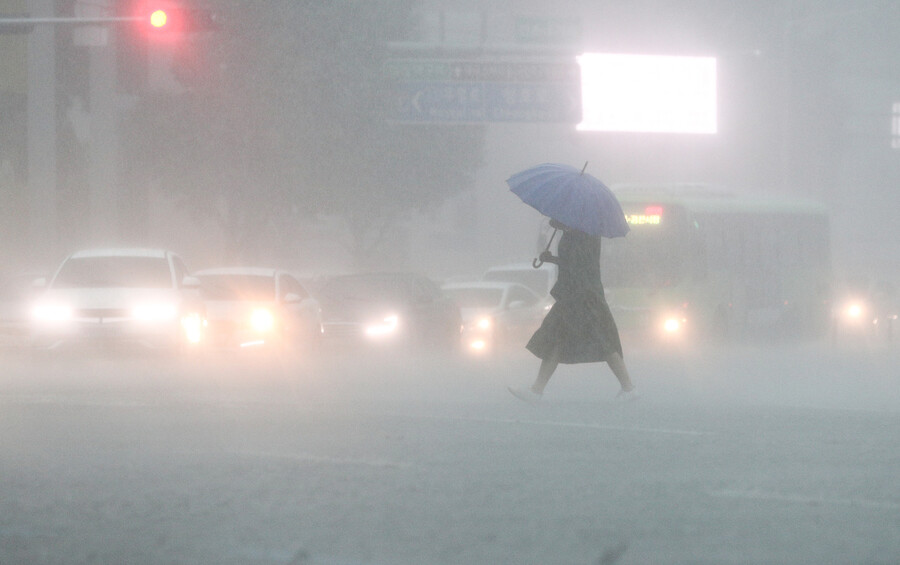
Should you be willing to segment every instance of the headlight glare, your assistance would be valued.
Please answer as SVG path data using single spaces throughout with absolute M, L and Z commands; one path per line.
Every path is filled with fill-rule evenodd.
M 272 331 L 275 325 L 274 315 L 268 309 L 262 308 L 257 308 L 252 311 L 250 319 L 251 328 L 256 332 L 267 332 Z
M 181 324 L 184 332 L 184 336 L 187 342 L 195 345 L 201 341 L 203 333 L 203 329 L 206 325 L 206 320 L 202 318 L 198 313 L 194 312 L 186 315 L 181 318 Z
M 847 316 L 852 319 L 857 319 L 861 318 L 864 312 L 864 308 L 862 304 L 857 302 L 853 302 L 855 303 L 851 303 L 847 306 L 845 311 Z
M 36 320 L 44 322 L 61 322 L 71 319 L 73 315 L 73 311 L 70 307 L 60 304 L 44 303 L 35 305 L 32 311 L 32 315 Z
M 685 320 L 673 317 L 671 317 L 664 320 L 663 324 L 663 328 L 665 332 L 671 334 L 679 332 L 683 326 L 684 321 Z
M 369 325 L 365 329 L 366 335 L 372 337 L 378 337 L 392 334 L 396 332 L 399 324 L 399 320 L 398 315 L 387 315 L 381 322 Z

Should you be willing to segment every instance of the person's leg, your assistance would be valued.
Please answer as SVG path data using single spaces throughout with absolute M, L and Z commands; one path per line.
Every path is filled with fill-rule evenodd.
M 628 392 L 634 389 L 634 386 L 630 378 L 627 368 L 621 355 L 617 351 L 606 358 L 606 361 L 608 365 L 618 380 L 620 384 L 622 391 Z
M 555 355 L 542 360 L 536 379 L 530 390 L 538 395 L 542 395 L 545 388 L 551 377 L 555 371 L 558 365 L 557 357 Z

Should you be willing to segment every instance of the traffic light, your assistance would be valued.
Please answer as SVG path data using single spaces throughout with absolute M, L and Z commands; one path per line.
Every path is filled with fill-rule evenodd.
M 137 1 L 125 4 L 128 18 L 134 22 L 135 31 L 139 36 L 143 36 L 149 41 L 179 41 L 186 36 L 198 32 L 219 30 L 215 14 L 212 10 L 195 7 L 186 0 L 135 0 Z
M 203 8 L 210 0 L 132 0 L 117 2 L 115 15 L 123 24 L 118 26 L 116 44 L 120 87 L 126 92 L 138 93 L 146 89 L 153 76 L 161 76 L 152 69 L 167 68 L 174 74 L 195 74 L 200 77 L 210 70 L 204 68 L 204 32 L 220 30 L 214 11 Z M 191 67 L 191 71 L 181 73 L 180 68 Z
M 164 28 L 168 23 L 168 12 L 164 9 L 156 9 L 150 14 L 149 18 L 149 22 L 151 27 L 159 29 Z
M 203 31 L 213 31 L 219 28 L 213 12 L 207 9 L 191 8 L 170 4 L 155 6 L 148 4 L 148 10 L 146 14 L 146 23 L 150 25 L 150 33 L 167 34 L 176 34 L 191 33 Z

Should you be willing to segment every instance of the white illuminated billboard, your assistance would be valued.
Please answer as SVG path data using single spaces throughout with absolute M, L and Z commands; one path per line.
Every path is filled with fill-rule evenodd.
M 717 132 L 716 58 L 701 57 L 586 53 L 578 58 L 582 76 L 582 122 L 576 127 L 583 131 L 649 132 L 713 134 Z

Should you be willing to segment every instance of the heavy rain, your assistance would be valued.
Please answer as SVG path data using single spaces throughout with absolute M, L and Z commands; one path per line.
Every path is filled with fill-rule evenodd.
M 843 0 L 446 1 L 442 0 L 0 0 L 0 564 L 262 564 L 308 565 L 756 563 L 898 563 L 900 377 L 900 224 L 896 220 L 900 174 L 900 4 Z M 561 164 L 615 194 L 614 219 L 627 230 L 600 238 L 601 301 L 614 318 L 633 392 L 615 361 L 561 362 L 544 389 L 536 381 L 542 361 L 525 346 L 570 286 L 560 241 L 589 206 L 579 200 L 552 223 L 510 178 L 546 163 Z

